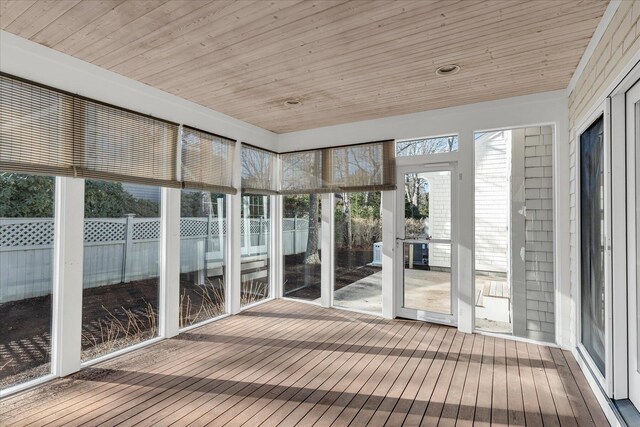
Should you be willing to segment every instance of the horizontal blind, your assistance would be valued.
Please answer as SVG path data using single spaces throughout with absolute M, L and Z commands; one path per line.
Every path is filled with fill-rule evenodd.
M 328 191 L 323 180 L 323 150 L 312 150 L 306 151 L 280 154 L 281 180 L 280 192 L 284 194 L 316 193 Z
M 181 167 L 182 179 L 184 188 L 197 189 L 221 193 L 234 194 L 238 191 L 233 187 L 232 179 L 234 159 L 235 141 L 191 128 L 185 126 L 182 131 L 181 144 Z
M 74 103 L 75 126 L 74 131 L 74 161 L 78 176 L 86 178 L 103 179 L 169 187 L 181 187 L 176 175 L 176 162 L 178 126 L 164 121 L 85 99 L 75 98 Z
M 278 154 L 247 145 L 248 144 L 242 144 L 242 169 L 241 173 L 242 179 L 242 191 L 255 194 L 278 194 L 278 189 L 277 182 L 275 174 Z
M 331 190 L 337 192 L 374 191 L 394 190 L 396 186 L 395 161 L 395 151 L 394 140 L 355 145 L 336 147 L 325 149 L 324 158 L 324 176 Z
M 73 98 L 68 95 L 36 85 L 0 75 L 0 171 L 68 176 L 73 176 Z

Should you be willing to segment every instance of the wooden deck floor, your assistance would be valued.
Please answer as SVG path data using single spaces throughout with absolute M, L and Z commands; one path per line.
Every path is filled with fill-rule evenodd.
M 239 315 L 224 319 L 90 368 L 68 378 L 61 379 L 0 402 L 0 425 L 94 426 L 99 425 L 168 425 L 363 426 L 367 425 L 412 426 L 522 425 L 533 426 L 600 426 L 608 424 L 572 355 L 559 349 L 458 332 L 452 328 L 420 322 L 383 320 L 372 316 L 279 300 L 261 305 Z

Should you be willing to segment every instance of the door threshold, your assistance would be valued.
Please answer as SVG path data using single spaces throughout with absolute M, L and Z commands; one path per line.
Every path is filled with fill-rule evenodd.
M 633 403 L 628 399 L 620 399 L 618 400 L 612 400 L 613 410 L 617 413 L 618 419 L 622 422 L 628 427 L 640 427 L 640 413 Z

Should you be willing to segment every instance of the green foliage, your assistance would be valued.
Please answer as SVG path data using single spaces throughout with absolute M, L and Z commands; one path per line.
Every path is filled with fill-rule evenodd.
M 0 173 L 0 217 L 9 218 L 21 218 L 54 217 L 54 200 L 55 178 L 51 177 L 8 173 Z M 152 201 L 136 198 L 126 191 L 121 183 L 115 182 L 87 180 L 85 184 L 85 218 L 118 218 L 130 213 L 140 217 L 159 217 L 159 203 Z
M 54 199 L 55 179 L 51 177 L 16 174 L 12 173 L 0 173 L 0 217 L 9 218 L 16 218 L 53 217 L 54 213 Z
M 359 192 L 357 193 L 347 193 L 351 203 L 351 213 L 352 217 L 357 218 L 380 219 L 381 192 Z
M 405 218 L 423 219 L 429 217 L 429 194 L 420 193 L 418 196 L 418 207 L 412 203 L 405 197 Z
M 283 196 L 283 212 L 285 218 L 294 218 L 292 217 L 303 218 L 308 217 L 309 209 L 309 194 L 303 195 L 287 195 Z
M 159 216 L 159 203 L 153 201 L 135 198 L 128 192 L 124 188 L 122 183 L 116 182 L 87 180 L 85 183 L 85 217 L 90 218 L 115 218 L 122 217 L 128 214 L 134 214 L 138 217 L 155 217 Z
M 200 192 L 190 191 L 181 191 L 181 217 L 202 217 L 202 197 Z

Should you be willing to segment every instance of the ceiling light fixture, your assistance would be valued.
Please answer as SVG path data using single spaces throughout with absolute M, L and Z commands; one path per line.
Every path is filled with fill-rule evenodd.
M 455 64 L 449 64 L 438 67 L 435 71 L 437 75 L 442 76 L 447 76 L 455 74 L 459 72 L 460 70 L 460 66 Z
M 283 102 L 284 106 L 289 107 L 294 107 L 301 106 L 302 104 L 302 102 L 298 99 L 288 99 Z

